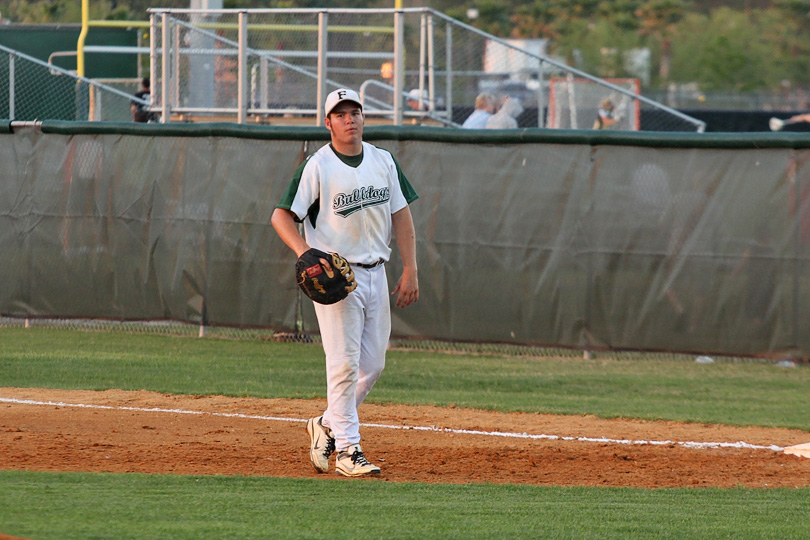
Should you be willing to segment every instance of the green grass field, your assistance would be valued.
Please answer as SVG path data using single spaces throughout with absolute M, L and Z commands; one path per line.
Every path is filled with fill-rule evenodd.
M 0 533 L 35 539 L 366 538 L 635 538 L 810 538 L 810 489 L 667 489 L 558 488 L 523 486 L 398 484 L 385 482 L 339 482 L 332 479 L 287 479 L 0 471 Z M 535 358 L 391 350 L 384 375 L 370 396 L 369 402 L 449 405 L 507 411 L 542 412 L 797 428 L 810 432 L 806 403 L 810 368 L 786 368 L 764 363 L 720 362 L 703 366 L 687 358 L 642 358 L 621 359 Z M 253 340 L 204 339 L 40 328 L 0 328 L 0 387 L 33 387 L 100 390 L 114 388 L 176 393 L 299 398 L 322 397 L 326 394 L 320 346 Z

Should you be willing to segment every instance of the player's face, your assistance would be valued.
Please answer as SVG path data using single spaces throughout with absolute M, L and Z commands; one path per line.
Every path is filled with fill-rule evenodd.
M 345 145 L 355 145 L 361 142 L 363 133 L 364 119 L 361 108 L 357 104 L 347 101 L 337 105 L 328 116 L 325 120 L 325 124 L 332 134 L 333 141 Z

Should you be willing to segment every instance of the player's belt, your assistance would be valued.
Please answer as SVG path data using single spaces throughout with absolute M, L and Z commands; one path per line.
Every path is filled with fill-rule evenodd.
M 374 268 L 384 263 L 384 259 L 380 258 L 376 262 L 368 264 L 362 263 L 350 263 L 351 266 L 358 267 L 366 269 L 369 269 Z

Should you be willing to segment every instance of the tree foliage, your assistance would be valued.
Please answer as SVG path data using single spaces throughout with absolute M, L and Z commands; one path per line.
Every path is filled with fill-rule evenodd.
M 697 82 L 707 89 L 746 90 L 775 89 L 785 80 L 799 86 L 810 86 L 810 0 L 523 0 L 402 0 L 406 8 L 427 5 L 499 37 L 510 38 L 544 38 L 550 41 L 549 51 L 579 68 L 603 77 L 633 76 L 624 63 L 627 53 L 643 47 L 652 52 L 652 85 L 662 87 L 670 83 Z M 81 18 L 80 0 L 0 0 L 0 10 L 4 19 L 22 23 L 78 23 Z M 223 0 L 226 8 L 394 7 L 393 0 Z M 91 0 L 91 19 L 144 20 L 154 0 Z M 188 7 L 188 0 L 162 0 L 160 7 Z

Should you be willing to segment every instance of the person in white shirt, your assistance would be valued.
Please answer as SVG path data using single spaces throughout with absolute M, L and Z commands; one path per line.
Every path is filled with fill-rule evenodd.
M 524 110 L 520 102 L 517 98 L 511 96 L 506 98 L 498 111 L 487 120 L 486 125 L 486 129 L 515 129 L 519 127 L 517 118 Z
M 487 121 L 496 111 L 496 99 L 491 93 L 481 93 L 476 97 L 475 104 L 475 109 L 461 126 L 467 129 L 485 129 Z

